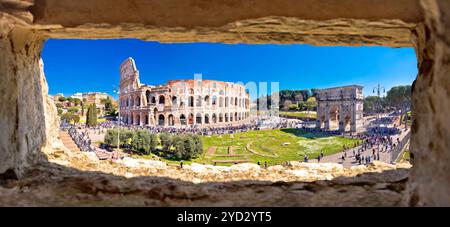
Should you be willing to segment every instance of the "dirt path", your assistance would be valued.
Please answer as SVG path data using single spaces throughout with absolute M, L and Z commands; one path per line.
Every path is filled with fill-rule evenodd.
M 234 155 L 235 153 L 235 152 L 232 146 L 229 146 L 228 149 L 228 155 Z
M 211 146 L 210 148 L 209 146 L 206 154 L 207 157 L 213 157 L 216 151 L 217 147 L 215 146 Z

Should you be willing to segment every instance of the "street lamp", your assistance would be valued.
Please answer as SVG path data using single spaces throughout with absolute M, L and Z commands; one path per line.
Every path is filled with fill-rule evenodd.
M 379 116 L 379 112 L 381 112 L 381 98 L 382 94 L 385 94 L 385 88 L 379 84 L 377 86 L 373 88 L 373 92 L 374 94 L 376 93 L 379 98 L 378 101 L 379 111 L 377 111 L 377 119 Z
M 118 128 L 117 132 L 118 131 L 117 149 L 119 152 L 120 148 L 120 126 L 121 120 L 120 111 L 121 113 L 120 107 L 121 109 L 120 102 L 120 89 L 116 89 L 118 90 L 113 90 L 113 92 L 118 94 L 118 103 L 117 101 L 118 109 Z
M 404 115 L 405 120 L 404 121 L 405 125 L 405 129 L 409 128 L 408 127 L 408 108 L 410 105 L 411 100 L 410 97 L 404 97 L 403 103 Z M 401 126 L 401 121 L 400 124 Z
M 378 105 L 379 109 L 377 112 L 377 122 L 379 138 L 377 138 L 377 147 L 378 153 L 380 150 L 380 139 L 381 135 L 380 124 L 380 118 L 379 116 L 381 112 L 382 107 L 381 105 L 381 101 L 382 93 L 384 96 L 385 92 L 385 87 L 382 86 L 381 87 L 379 83 L 377 86 L 373 88 L 373 92 L 374 94 L 376 93 L 378 97 Z

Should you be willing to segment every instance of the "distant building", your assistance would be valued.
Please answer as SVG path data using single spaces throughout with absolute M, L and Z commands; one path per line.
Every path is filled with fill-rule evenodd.
M 104 114 L 105 108 L 105 106 L 102 102 L 102 100 L 107 99 L 108 97 L 111 99 L 112 103 L 115 103 L 114 99 L 109 95 L 107 93 L 97 92 L 88 92 L 86 93 L 82 93 L 81 96 L 80 100 L 82 101 L 84 105 L 90 105 L 95 103 L 96 107 L 100 110 L 100 115 Z M 77 97 L 80 97 L 79 93 L 76 93 Z
M 72 95 L 71 98 L 77 98 L 81 100 L 83 100 L 83 94 L 81 93 L 76 93 Z
M 60 97 L 64 97 L 64 94 L 62 93 L 58 93 L 53 96 L 53 100 L 56 102 L 58 102 Z
M 69 97 L 79 99 L 82 103 L 83 104 L 87 106 L 92 104 L 95 103 L 96 107 L 100 110 L 100 114 L 103 114 L 105 110 L 105 106 L 102 102 L 103 99 L 107 99 L 109 97 L 114 105 L 115 102 L 114 99 L 109 95 L 107 93 L 97 92 L 87 92 L 85 93 L 76 93 Z M 61 93 L 59 93 L 54 96 L 53 97 L 55 103 L 59 103 L 62 107 L 63 108 L 68 108 L 73 106 L 75 105 L 71 102 L 67 101 L 60 102 L 58 98 L 63 97 L 65 96 Z
M 113 100 L 108 94 L 99 92 L 87 92 L 89 93 L 84 93 L 82 94 L 82 98 L 81 100 L 85 102 L 87 104 L 91 104 L 95 103 L 95 105 L 99 108 L 104 108 L 104 106 L 101 101 L 101 100 L 106 99 L 109 97 Z

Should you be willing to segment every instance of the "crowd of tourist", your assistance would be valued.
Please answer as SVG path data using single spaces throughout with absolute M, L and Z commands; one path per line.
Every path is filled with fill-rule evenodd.
M 75 127 L 69 127 L 68 129 L 68 133 L 71 137 L 72 139 L 81 151 L 93 152 L 95 151 L 95 147 L 93 146 L 91 146 L 91 141 L 88 135 L 87 131 L 78 132 Z
M 376 160 L 380 160 L 380 153 L 389 153 L 393 151 L 400 143 L 400 138 L 398 137 L 402 132 L 397 125 L 393 124 L 394 120 L 392 115 L 392 117 L 384 117 L 377 119 L 376 123 L 372 122 L 370 127 L 363 133 L 357 134 L 351 138 L 357 138 L 361 140 L 361 142 L 356 142 L 352 148 L 343 145 L 343 150 L 340 154 L 339 158 L 343 163 L 347 158 L 347 153 L 353 153 L 353 157 L 349 154 L 349 158 L 353 158 L 352 163 L 359 164 L 368 164 Z M 317 161 L 319 162 L 323 159 L 323 154 L 317 156 Z M 303 161 L 308 162 L 309 158 L 306 154 Z M 388 125 L 393 125 L 394 125 L 389 127 Z
M 385 136 L 398 134 L 402 131 L 397 127 L 396 126 L 392 127 L 381 127 L 377 126 L 375 127 L 371 127 L 367 129 L 367 133 L 369 134 L 378 135 L 385 135 Z
M 242 132 L 264 129 L 303 128 L 305 126 L 298 120 L 288 119 L 272 116 L 267 117 L 260 117 L 249 122 L 237 125 L 227 124 L 227 125 L 208 127 L 201 127 L 198 125 L 176 126 L 163 127 L 159 126 L 148 126 L 130 125 L 120 124 L 120 128 L 133 129 L 146 129 L 155 134 L 162 133 L 178 134 L 187 133 L 202 135 L 211 135 L 232 134 Z M 88 127 L 92 132 L 98 134 L 105 133 L 107 129 L 112 128 L 119 127 L 119 123 L 116 121 L 107 121 L 99 123 L 94 127 Z M 87 129 L 86 124 L 77 124 L 76 127 L 81 130 Z
M 383 153 L 390 152 L 400 143 L 400 139 L 397 137 L 396 141 L 393 136 L 400 134 L 400 130 L 396 127 L 373 127 L 368 130 L 365 134 L 361 134 L 356 137 L 361 139 L 362 143 L 357 145 L 357 149 L 353 149 L 353 153 L 354 161 L 359 164 L 368 164 L 376 160 L 380 160 L 380 152 Z M 340 159 L 345 160 L 346 156 L 346 151 L 349 149 L 344 149 L 344 153 Z M 368 155 L 366 151 L 370 151 Z

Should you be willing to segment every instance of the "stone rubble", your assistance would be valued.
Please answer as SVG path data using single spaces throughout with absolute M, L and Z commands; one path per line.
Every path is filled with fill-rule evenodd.
M 247 163 L 239 164 L 228 167 L 197 164 L 185 164 L 182 169 L 176 165 L 169 165 L 164 162 L 151 160 L 126 157 L 122 160 L 115 162 L 98 160 L 93 154 L 82 152 L 72 152 L 65 149 L 44 152 L 50 162 L 44 162 L 37 165 L 18 180 L 14 179 L 0 178 L 0 203 L 4 206 L 405 206 L 405 191 L 410 165 L 406 164 L 392 165 L 376 162 L 370 165 L 347 168 L 335 163 L 307 163 L 291 162 L 290 166 L 285 167 L 280 165 L 262 168 L 255 164 Z

